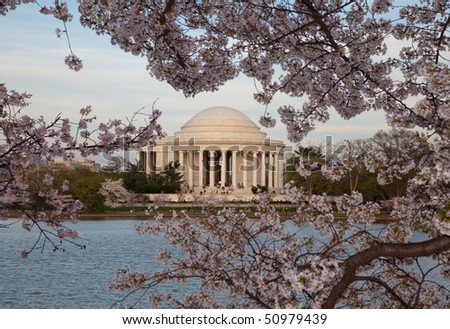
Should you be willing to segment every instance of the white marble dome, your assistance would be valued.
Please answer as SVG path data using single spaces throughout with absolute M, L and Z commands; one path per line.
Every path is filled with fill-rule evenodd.
M 283 184 L 283 155 L 284 143 L 279 140 L 267 139 L 266 134 L 248 117 L 244 113 L 229 107 L 219 106 L 206 109 L 196 114 L 182 126 L 180 130 L 173 135 L 167 136 L 157 141 L 157 145 L 149 145 L 140 149 L 139 154 L 139 167 L 148 174 L 161 172 L 172 162 L 180 163 L 179 171 L 183 174 L 185 191 L 192 191 L 199 186 L 205 193 L 205 188 L 209 188 L 213 194 L 218 192 L 218 188 L 233 187 L 235 193 L 241 192 L 250 193 L 251 197 L 250 187 L 259 185 L 266 186 L 270 189 L 281 189 Z
M 193 138 L 198 141 L 219 142 L 230 142 L 261 143 L 266 137 L 266 133 L 262 132 L 258 126 L 247 116 L 243 113 L 230 107 L 218 106 L 206 109 L 198 113 L 182 126 L 180 131 L 175 133 L 175 138 L 179 138 L 182 140 L 187 140 Z

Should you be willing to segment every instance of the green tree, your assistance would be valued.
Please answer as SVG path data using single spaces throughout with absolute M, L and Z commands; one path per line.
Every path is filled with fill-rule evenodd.
M 175 193 L 180 190 L 183 180 L 183 176 L 179 171 L 180 164 L 177 162 L 170 162 L 161 173 L 153 173 L 149 175 L 144 172 L 139 170 L 139 165 L 130 164 L 128 172 L 124 173 L 123 178 L 124 187 L 128 190 L 137 193 Z
M 91 212 L 104 212 L 107 208 L 104 204 L 105 199 L 99 192 L 102 184 L 107 179 L 118 179 L 123 175 L 120 173 L 94 172 L 86 168 L 76 168 L 74 169 L 63 169 L 53 173 L 56 186 L 59 186 L 65 180 L 70 181 L 68 193 L 75 199 L 82 201 L 84 205 L 84 211 Z
M 409 178 L 413 178 L 416 172 L 414 168 L 390 177 L 388 181 L 382 180 L 378 181 L 377 176 L 381 173 L 376 162 L 369 171 L 366 167 L 365 162 L 369 154 L 376 155 L 376 158 L 382 158 L 391 161 L 398 158 L 402 148 L 407 148 L 402 143 L 406 142 L 414 134 L 408 131 L 398 129 L 390 131 L 378 131 L 373 137 L 368 139 L 346 140 L 339 144 L 342 150 L 337 156 L 343 162 L 328 164 L 321 147 L 315 146 L 304 147 L 300 145 L 293 155 L 286 160 L 285 182 L 294 182 L 294 186 L 303 187 L 308 195 L 325 193 L 329 195 L 351 194 L 354 190 L 360 192 L 366 201 L 372 201 L 385 200 L 405 195 Z M 321 169 L 325 165 L 330 166 L 334 165 L 339 178 L 334 180 L 328 180 L 323 174 Z M 418 157 L 425 151 L 418 150 Z
M 176 193 L 176 192 L 180 191 L 182 185 L 184 181 L 183 178 L 183 174 L 179 171 L 180 164 L 177 160 L 176 162 L 171 162 L 165 167 L 163 172 L 161 174 L 163 182 L 164 190 L 165 192 L 170 193 Z
M 40 168 L 36 170 L 28 172 L 25 176 L 25 180 L 28 185 L 29 189 L 29 197 L 30 201 L 27 206 L 33 209 L 36 210 L 50 209 L 51 207 L 47 202 L 45 197 L 40 193 L 43 189 L 43 182 L 45 175 L 48 175 L 52 172 L 46 168 Z
M 148 175 L 144 172 L 139 170 L 139 164 L 129 164 L 128 171 L 123 174 L 123 184 L 126 189 L 133 192 L 138 193 L 148 193 L 149 185 L 149 180 Z

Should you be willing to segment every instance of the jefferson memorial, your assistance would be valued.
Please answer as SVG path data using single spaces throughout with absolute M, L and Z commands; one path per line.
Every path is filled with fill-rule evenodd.
M 210 188 L 222 188 L 227 187 L 243 189 L 249 191 L 252 186 L 266 186 L 269 192 L 274 191 L 279 191 L 283 184 L 283 150 L 285 145 L 282 141 L 270 139 L 260 128 L 243 113 L 233 108 L 220 106 L 206 109 L 196 114 L 187 122 L 172 136 L 168 136 L 157 141 L 157 145 L 144 147 L 139 150 L 139 166 L 149 174 L 162 171 L 171 162 L 180 162 L 179 170 L 184 174 L 185 188 L 194 189 L 198 187 L 205 189 Z

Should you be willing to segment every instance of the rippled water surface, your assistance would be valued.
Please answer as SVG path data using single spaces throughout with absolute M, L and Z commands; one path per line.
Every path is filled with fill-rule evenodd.
M 109 308 L 119 298 L 124 295 L 112 291 L 107 288 L 108 283 L 114 276 L 115 270 L 125 265 L 129 265 L 134 269 L 152 272 L 158 269 L 158 264 L 155 260 L 156 250 L 164 245 L 164 240 L 157 240 L 151 237 L 136 234 L 133 227 L 141 222 L 129 219 L 121 220 L 82 221 L 75 227 L 88 247 L 84 250 L 66 244 L 66 252 L 52 252 L 49 248 L 45 252 L 35 251 L 26 259 L 20 258 L 20 251 L 31 247 L 36 240 L 37 235 L 26 231 L 20 227 L 20 222 L 5 229 L 0 229 L 0 308 Z M 163 287 L 175 291 L 183 287 Z
M 37 232 L 27 232 L 17 223 L 7 228 L 0 228 L 0 308 L 83 308 L 109 308 L 118 300 L 124 297 L 124 293 L 115 292 L 108 289 L 108 284 L 114 277 L 115 270 L 129 264 L 132 269 L 151 273 L 163 269 L 154 257 L 158 248 L 170 248 L 164 239 L 138 235 L 133 228 L 142 221 L 130 219 L 116 219 L 114 220 L 81 221 L 75 227 L 83 240 L 77 240 L 87 245 L 84 250 L 66 243 L 66 252 L 52 252 L 49 248 L 43 252 L 35 251 L 26 259 L 20 258 L 20 251 L 31 247 L 36 240 Z M 170 284 L 156 287 L 160 291 L 169 292 L 176 296 L 182 296 L 190 289 L 196 289 L 195 282 L 184 285 Z M 434 260 L 424 259 L 422 268 L 430 268 L 434 266 Z M 148 301 L 144 299 L 136 307 L 150 307 Z M 414 239 L 418 241 L 425 239 L 421 234 L 417 234 Z M 306 234 L 314 234 L 310 228 Z M 384 225 L 375 225 L 375 229 L 380 227 Z M 448 285 L 448 281 L 441 284 Z

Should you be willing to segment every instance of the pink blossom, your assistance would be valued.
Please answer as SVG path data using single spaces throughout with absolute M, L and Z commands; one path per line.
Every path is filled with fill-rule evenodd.
M 54 177 L 48 174 L 45 174 L 44 177 L 43 181 L 44 185 L 49 186 L 53 185 Z
M 179 259 L 171 259 L 162 271 L 150 274 L 132 271 L 129 267 L 119 270 L 110 287 L 146 292 L 157 284 L 175 282 L 188 283 L 194 276 L 201 288 L 179 299 L 166 293 L 152 293 L 151 301 L 173 303 L 176 307 L 283 308 L 341 307 L 366 308 L 409 308 L 448 307 L 449 293 L 432 276 L 448 277 L 448 234 L 450 150 L 449 129 L 450 125 L 448 47 L 449 43 L 448 26 L 449 9 L 445 0 L 399 3 L 388 0 L 362 1 L 280 1 L 275 4 L 247 1 L 225 5 L 208 1 L 179 1 L 135 3 L 120 1 L 79 1 L 80 24 L 110 38 L 112 42 L 126 52 L 146 59 L 148 73 L 189 97 L 207 91 L 214 91 L 240 74 L 254 80 L 256 102 L 268 106 L 279 93 L 293 97 L 277 110 L 292 142 L 302 141 L 319 123 L 327 122 L 333 112 L 347 121 L 365 111 L 384 111 L 388 125 L 396 128 L 385 136 L 381 132 L 372 139 L 370 147 L 356 141 L 344 141 L 338 158 L 321 163 L 320 174 L 333 182 L 345 178 L 349 193 L 336 196 L 318 195 L 289 183 L 285 185 L 284 194 L 292 203 L 293 213 L 283 220 L 267 194 L 259 194 L 259 203 L 252 209 L 240 212 L 230 208 L 220 209 L 206 204 L 199 218 L 186 211 L 176 212 L 170 221 L 159 212 L 151 224 L 140 226 L 139 232 L 159 235 L 184 253 Z M 160 111 L 148 115 L 144 127 L 135 126 L 136 115 L 125 121 L 114 119 L 98 124 L 89 107 L 83 108 L 71 134 L 69 120 L 58 116 L 52 121 L 30 117 L 23 113 L 31 96 L 0 86 L 0 126 L 8 144 L 8 150 L 0 154 L 0 207 L 31 205 L 31 196 L 38 195 L 54 208 L 50 213 L 23 212 L 22 219 L 46 225 L 51 233 L 36 248 L 60 239 L 76 238 L 76 234 L 62 226 L 66 220 L 74 220 L 82 205 L 78 200 L 65 206 L 47 176 L 37 192 L 32 190 L 21 177 L 43 159 L 50 159 L 56 154 L 70 155 L 77 151 L 83 156 L 152 144 L 164 134 L 158 122 Z M 380 210 L 380 204 L 365 201 L 357 189 L 362 169 L 376 174 L 379 182 L 385 184 L 410 176 L 405 195 L 391 198 L 390 225 L 374 228 L 372 223 Z M 102 189 L 113 205 L 126 202 L 129 198 L 118 182 L 109 181 Z M 72 18 L 65 2 L 56 1 L 53 7 L 42 7 L 41 12 L 53 16 L 64 24 Z M 429 249 L 438 261 L 434 273 L 423 270 L 418 261 Z M 69 41 L 70 54 L 64 60 L 71 70 L 79 71 L 83 61 L 74 55 Z M 411 242 L 413 230 L 420 230 L 426 239 L 421 243 L 433 247 L 415 252 L 421 245 Z M 15 9 L 21 2 L 8 1 L 0 10 L 1 16 Z M 314 168 L 305 163 L 298 171 L 307 177 Z M 266 127 L 276 124 L 270 116 L 264 116 L 261 121 Z M 338 221 L 334 215 L 336 209 L 346 218 Z M 169 254 L 162 250 L 158 256 L 167 261 Z M 217 299 L 216 292 L 226 295 L 225 301 Z M 420 266 L 421 271 L 408 271 L 414 265 Z M 420 134 L 405 129 L 422 130 Z M 399 47 L 388 47 L 394 41 Z M 25 257 L 32 249 L 21 253 Z
M 62 185 L 61 188 L 62 191 L 65 192 L 69 190 L 69 181 L 65 180 L 64 180 Z
M 259 122 L 263 127 L 270 128 L 274 127 L 276 123 L 276 120 L 271 117 L 267 114 L 265 115 L 260 117 Z
M 65 63 L 69 68 L 70 69 L 77 72 L 81 70 L 83 68 L 83 64 L 81 59 L 78 57 L 72 54 L 65 57 Z

